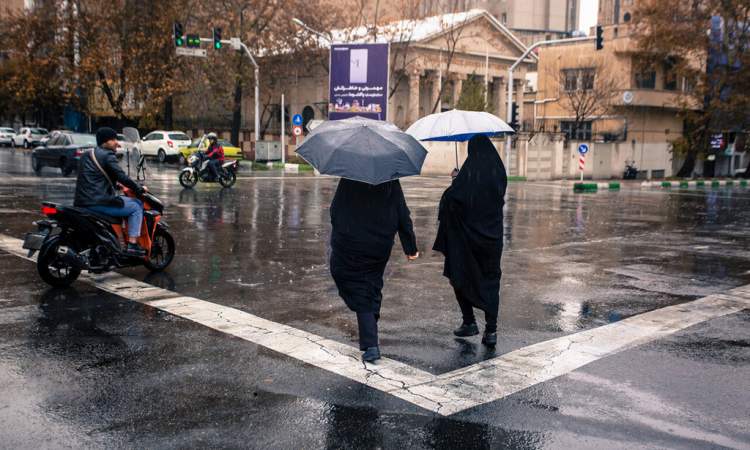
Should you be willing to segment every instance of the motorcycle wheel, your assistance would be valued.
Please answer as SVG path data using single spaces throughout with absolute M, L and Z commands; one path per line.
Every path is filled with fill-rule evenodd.
M 197 183 L 198 179 L 197 175 L 193 176 L 190 171 L 185 171 L 180 173 L 179 180 L 180 184 L 185 188 L 190 188 L 194 187 Z
M 37 261 L 37 270 L 41 278 L 50 285 L 56 287 L 67 287 L 75 281 L 80 274 L 81 269 L 74 267 L 63 261 L 58 254 L 58 249 L 61 245 L 59 237 L 53 237 L 48 240 L 41 249 Z
M 169 232 L 162 228 L 157 228 L 154 235 L 150 255 L 143 265 L 151 271 L 157 272 L 166 269 L 173 260 L 175 253 L 175 243 L 173 238 Z
M 235 184 L 236 180 L 236 175 L 234 172 L 228 171 L 223 175 L 219 175 L 219 181 L 221 185 L 225 188 L 227 188 L 231 187 Z

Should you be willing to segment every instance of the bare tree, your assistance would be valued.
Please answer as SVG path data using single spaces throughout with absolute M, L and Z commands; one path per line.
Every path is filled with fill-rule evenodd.
M 449 73 L 459 43 L 464 36 L 465 26 L 470 17 L 467 13 L 460 21 L 448 23 L 444 18 L 442 21 L 442 27 L 444 31 L 443 36 L 445 44 L 446 60 L 445 73 Z M 445 88 L 446 83 L 442 83 L 436 100 L 430 112 L 435 113 L 442 98 Z M 463 3 L 461 0 L 450 0 L 451 14 L 455 15 Z M 442 71 L 442 66 L 437 69 Z

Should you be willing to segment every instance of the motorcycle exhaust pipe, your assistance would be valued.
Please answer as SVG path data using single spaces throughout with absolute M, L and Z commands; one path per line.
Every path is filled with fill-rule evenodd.
M 84 256 L 80 255 L 73 250 L 68 247 L 64 246 L 59 246 L 57 251 L 58 255 L 61 260 L 66 263 L 77 268 L 86 268 L 88 264 L 88 260 Z

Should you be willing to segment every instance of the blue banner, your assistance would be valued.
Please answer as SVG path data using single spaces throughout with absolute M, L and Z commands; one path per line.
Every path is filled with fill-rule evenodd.
M 389 73 L 389 44 L 335 44 L 331 46 L 330 61 L 330 75 L 329 82 L 330 94 L 328 120 L 336 120 L 356 116 L 361 116 L 377 120 L 386 120 L 387 116 Z

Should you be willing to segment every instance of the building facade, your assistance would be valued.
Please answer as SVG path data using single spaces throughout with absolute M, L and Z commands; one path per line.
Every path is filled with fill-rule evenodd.
M 20 12 L 25 8 L 31 8 L 33 5 L 33 1 L 29 0 L 2 0 L 0 3 L 0 20 L 3 20 L 11 16 Z
M 626 161 L 633 161 L 640 170 L 643 177 L 658 178 L 672 175 L 679 167 L 680 161 L 673 161 L 670 143 L 683 135 L 683 122 L 678 113 L 684 107 L 699 107 L 687 104 L 683 93 L 692 88 L 687 80 L 678 78 L 670 72 L 668 64 L 643 71 L 638 63 L 635 40 L 628 35 L 629 25 L 623 22 L 630 12 L 631 1 L 606 0 L 601 2 L 600 20 L 605 21 L 603 50 L 596 50 L 594 42 L 572 43 L 540 48 L 534 126 L 536 130 L 563 132 L 570 141 L 617 143 L 618 161 L 612 162 L 612 176 L 621 175 Z M 585 96 L 586 89 L 598 93 L 600 105 L 581 120 L 580 111 L 570 98 Z M 596 92 L 606 85 L 606 91 Z

